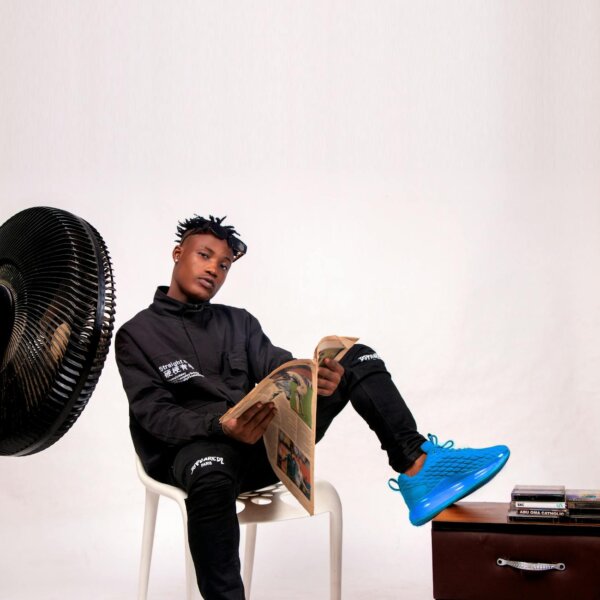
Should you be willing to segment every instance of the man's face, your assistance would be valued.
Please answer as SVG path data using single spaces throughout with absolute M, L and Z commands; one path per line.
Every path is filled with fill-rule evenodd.
M 193 234 L 183 240 L 173 251 L 174 266 L 171 283 L 167 295 L 185 303 L 195 303 L 210 300 L 218 291 L 224 282 L 233 260 L 233 254 L 226 241 L 221 240 L 209 233 Z

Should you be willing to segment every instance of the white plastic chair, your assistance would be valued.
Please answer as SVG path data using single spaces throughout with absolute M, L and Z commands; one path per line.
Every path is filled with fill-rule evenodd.
M 281 483 L 255 492 L 244 493 L 238 497 L 238 517 L 240 524 L 246 526 L 245 551 L 242 575 L 247 600 L 250 596 L 256 539 L 257 524 L 298 518 L 309 517 L 306 511 L 295 500 Z M 158 505 L 161 495 L 176 501 L 180 508 L 183 521 L 185 546 L 186 600 L 192 600 L 197 589 L 194 567 L 189 548 L 187 536 L 187 512 L 185 502 L 187 495 L 182 489 L 156 481 L 147 475 L 139 458 L 136 456 L 137 473 L 146 490 L 146 495 L 141 558 L 139 575 L 138 600 L 146 600 Z M 315 483 L 315 515 L 329 513 L 330 521 L 330 600 L 341 600 L 342 523 L 342 507 L 337 491 L 329 482 L 321 480 Z

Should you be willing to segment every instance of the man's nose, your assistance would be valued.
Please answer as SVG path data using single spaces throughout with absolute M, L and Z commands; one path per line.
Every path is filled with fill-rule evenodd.
M 217 275 L 217 266 L 216 261 L 211 261 L 209 262 L 208 262 L 205 269 L 207 273 L 214 277 L 218 276 Z

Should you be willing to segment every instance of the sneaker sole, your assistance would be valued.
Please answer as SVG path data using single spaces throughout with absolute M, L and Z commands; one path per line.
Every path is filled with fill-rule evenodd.
M 449 506 L 471 494 L 491 480 L 505 465 L 510 455 L 508 447 L 506 453 L 496 461 L 490 465 L 485 469 L 476 471 L 460 478 L 450 484 L 446 484 L 438 490 L 434 489 L 429 495 L 412 509 L 409 514 L 409 519 L 412 524 L 416 526 L 420 526 L 428 522 L 443 510 Z

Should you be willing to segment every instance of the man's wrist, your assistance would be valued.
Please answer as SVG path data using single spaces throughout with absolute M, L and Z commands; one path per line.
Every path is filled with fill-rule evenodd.
M 220 417 L 223 415 L 215 415 L 212 420 L 210 426 L 210 437 L 222 437 L 227 435 L 223 428 L 222 424 L 220 421 Z

